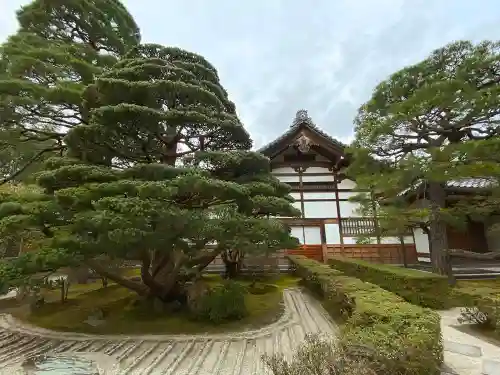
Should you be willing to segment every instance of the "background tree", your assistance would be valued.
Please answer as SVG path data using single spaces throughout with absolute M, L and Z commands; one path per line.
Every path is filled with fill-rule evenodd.
M 356 121 L 355 147 L 367 150 L 370 156 L 397 166 L 392 173 L 387 172 L 384 177 L 392 181 L 394 187 L 402 190 L 413 186 L 419 181 L 425 181 L 428 188 L 430 238 L 432 251 L 431 257 L 434 271 L 446 274 L 446 251 L 448 247 L 446 231 L 446 193 L 444 189 L 445 182 L 453 178 L 470 177 L 462 174 L 466 169 L 461 169 L 459 174 L 451 166 L 467 164 L 463 159 L 450 159 L 450 148 L 459 143 L 473 147 L 470 142 L 478 140 L 487 140 L 498 136 L 500 107 L 499 83 L 500 79 L 499 44 L 487 41 L 476 45 L 462 41 L 450 44 L 433 52 L 428 58 L 417 64 L 401 70 L 377 86 L 370 100 L 360 108 Z M 476 175 L 485 171 L 476 169 Z M 371 173 L 366 169 L 365 174 Z
M 0 228 L 3 233 L 39 231 L 46 235 L 39 251 L 31 252 L 4 266 L 2 272 L 4 283 L 21 283 L 34 272 L 66 266 L 86 264 L 99 274 L 143 296 L 157 298 L 165 302 L 176 300 L 184 302 L 186 298 L 186 284 L 224 250 L 244 246 L 250 240 L 259 242 L 268 237 L 286 241 L 290 240 L 286 227 L 277 220 L 247 215 L 260 209 L 294 211 L 285 197 L 290 188 L 270 176 L 269 159 L 250 151 L 251 140 L 236 115 L 235 108 L 220 83 L 216 70 L 201 56 L 178 49 L 152 45 L 141 45 L 132 50 L 110 70 L 103 73 L 83 92 L 84 106 L 91 114 L 89 124 L 81 124 L 70 129 L 64 140 L 68 148 L 68 157 L 51 160 L 38 179 L 38 183 L 45 191 L 44 199 L 34 205 L 20 205 L 20 211 L 6 214 L 0 221 Z M 99 260 L 103 256 L 112 259 L 135 260 L 141 264 L 141 281 L 130 280 L 105 267 Z M 206 250 L 208 244 L 216 245 L 210 251 Z
M 45 160 L 58 154 L 56 151 L 57 147 L 55 143 L 51 140 L 43 141 L 38 141 L 26 139 L 22 139 L 19 129 L 13 128 L 0 129 L 0 181 L 12 180 L 14 182 L 26 182 L 31 183 L 35 182 L 34 175 L 42 167 Z M 55 151 L 47 151 L 52 149 Z M 46 151 L 41 154 L 42 151 Z M 38 155 L 38 158 L 34 158 Z
M 75 126 L 89 121 L 89 114 L 83 110 L 81 95 L 86 86 L 92 83 L 96 75 L 109 68 L 128 50 L 139 43 L 140 37 L 139 30 L 133 19 L 119 1 L 97 0 L 76 1 L 36 0 L 18 10 L 17 16 L 20 26 L 18 32 L 10 37 L 0 48 L 0 125 L 5 132 L 14 132 L 19 138 L 12 144 L 21 148 L 27 143 L 33 145 L 37 151 L 17 165 L 1 182 L 6 182 L 17 177 L 32 163 L 39 162 L 55 151 L 61 152 L 65 147 L 63 139 L 67 131 Z

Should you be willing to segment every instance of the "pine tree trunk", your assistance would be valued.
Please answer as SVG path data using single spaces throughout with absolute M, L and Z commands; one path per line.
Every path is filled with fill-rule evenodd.
M 406 249 L 404 241 L 404 237 L 403 236 L 399 236 L 399 239 L 401 247 L 403 264 L 405 268 L 408 268 L 408 264 L 407 260 Z
M 225 263 L 225 273 L 224 277 L 227 279 L 234 279 L 238 276 L 239 270 L 238 264 L 239 263 L 230 261 Z
M 441 214 L 441 209 L 445 208 L 446 200 L 446 193 L 441 183 L 437 182 L 429 182 L 429 189 L 430 211 L 430 243 L 432 251 L 431 254 L 431 261 L 433 272 L 448 276 L 450 283 L 454 283 L 451 267 L 448 254 L 447 225 Z
M 238 277 L 241 271 L 243 260 L 243 255 L 241 251 L 237 250 L 226 250 L 220 255 L 225 265 L 225 273 L 224 277 L 228 279 L 234 279 Z

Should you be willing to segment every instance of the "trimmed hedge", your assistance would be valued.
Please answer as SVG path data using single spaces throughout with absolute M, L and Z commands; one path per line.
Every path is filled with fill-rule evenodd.
M 307 286 L 322 297 L 326 309 L 334 317 L 343 317 L 344 323 L 341 337 L 344 345 L 359 345 L 372 348 L 377 352 L 377 358 L 384 358 L 384 363 L 387 373 L 405 375 L 429 375 L 440 374 L 440 366 L 443 360 L 443 349 L 440 325 L 440 315 L 434 311 L 405 302 L 402 298 L 377 286 L 343 274 L 343 273 L 328 266 L 302 256 L 289 256 L 290 261 L 294 264 L 297 273 Z
M 408 302 L 425 307 L 440 309 L 446 308 L 448 304 L 450 288 L 446 277 L 427 272 L 395 266 L 372 263 L 356 259 L 336 257 L 329 260 L 329 264 L 334 268 L 346 274 L 377 285 L 404 298 Z

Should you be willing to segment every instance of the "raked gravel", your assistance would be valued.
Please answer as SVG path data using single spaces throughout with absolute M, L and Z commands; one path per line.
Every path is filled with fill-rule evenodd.
M 236 333 L 195 335 L 144 335 L 138 336 L 112 335 L 93 335 L 50 331 L 21 322 L 7 314 L 0 315 L 0 374 L 15 374 L 20 365 L 26 358 L 41 354 L 74 354 L 92 358 L 106 375 L 161 375 L 265 375 L 270 373 L 261 360 L 262 354 L 282 353 L 290 358 L 294 350 L 303 340 L 307 333 L 318 333 L 335 335 L 338 329 L 319 302 L 296 288 L 284 290 L 284 315 L 276 322 L 261 329 Z

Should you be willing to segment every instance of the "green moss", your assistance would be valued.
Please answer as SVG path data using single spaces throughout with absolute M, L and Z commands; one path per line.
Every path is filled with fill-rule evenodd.
M 34 313 L 18 312 L 18 317 L 38 326 L 59 331 L 66 331 L 103 334 L 171 334 L 239 331 L 250 328 L 256 328 L 273 322 L 281 315 L 283 307 L 282 300 L 282 292 L 284 288 L 294 286 L 298 279 L 282 275 L 275 283 L 276 287 L 269 293 L 257 295 L 249 294 L 245 295 L 245 301 L 249 314 L 241 320 L 215 325 L 190 319 L 184 310 L 173 313 L 153 313 L 150 307 L 135 303 L 137 296 L 134 292 L 114 284 L 103 289 L 100 282 L 72 286 L 66 303 L 62 304 L 54 298 L 53 292 L 48 293 L 51 300 Z M 105 315 L 105 323 L 96 327 L 89 326 L 85 321 L 95 309 L 101 309 Z M 209 284 L 215 285 L 222 280 L 217 276 L 207 276 Z M 247 281 L 242 284 L 249 285 Z

